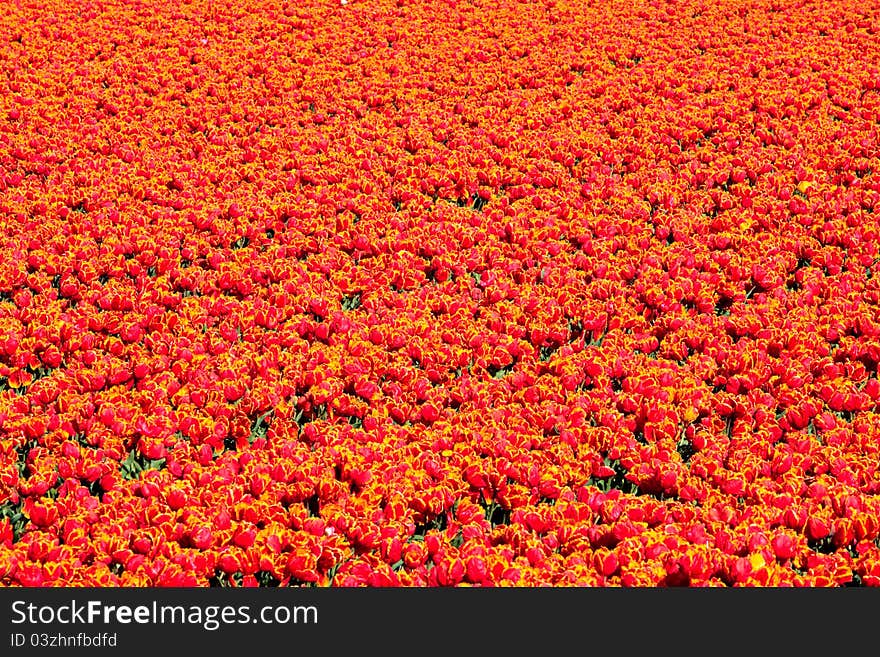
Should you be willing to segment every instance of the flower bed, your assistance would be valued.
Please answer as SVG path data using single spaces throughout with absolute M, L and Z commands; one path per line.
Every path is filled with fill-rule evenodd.
M 3 586 L 454 586 L 831 586 L 880 584 L 880 382 L 880 251 L 880 67 L 872 56 L 880 13 L 857 2 L 673 2 L 338 0 L 155 3 L 55 1 L 9 3 L 0 20 L 0 577 Z

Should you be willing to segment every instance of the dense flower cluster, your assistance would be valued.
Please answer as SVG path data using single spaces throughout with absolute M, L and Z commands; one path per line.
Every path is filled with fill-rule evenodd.
M 583 0 L 253 0 L 144 3 L 127 0 L 12 0 L 0 15 L 0 580 L 3 586 L 363 586 L 803 586 L 880 585 L 880 276 L 880 65 L 875 58 L 880 9 L 852 0 L 634 0 L 620 3 Z

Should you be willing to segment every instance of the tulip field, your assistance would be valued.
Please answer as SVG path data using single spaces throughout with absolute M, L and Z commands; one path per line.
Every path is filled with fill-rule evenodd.
M 7 0 L 0 8 L 0 587 L 453 587 L 880 587 L 880 4 L 847 0 Z

